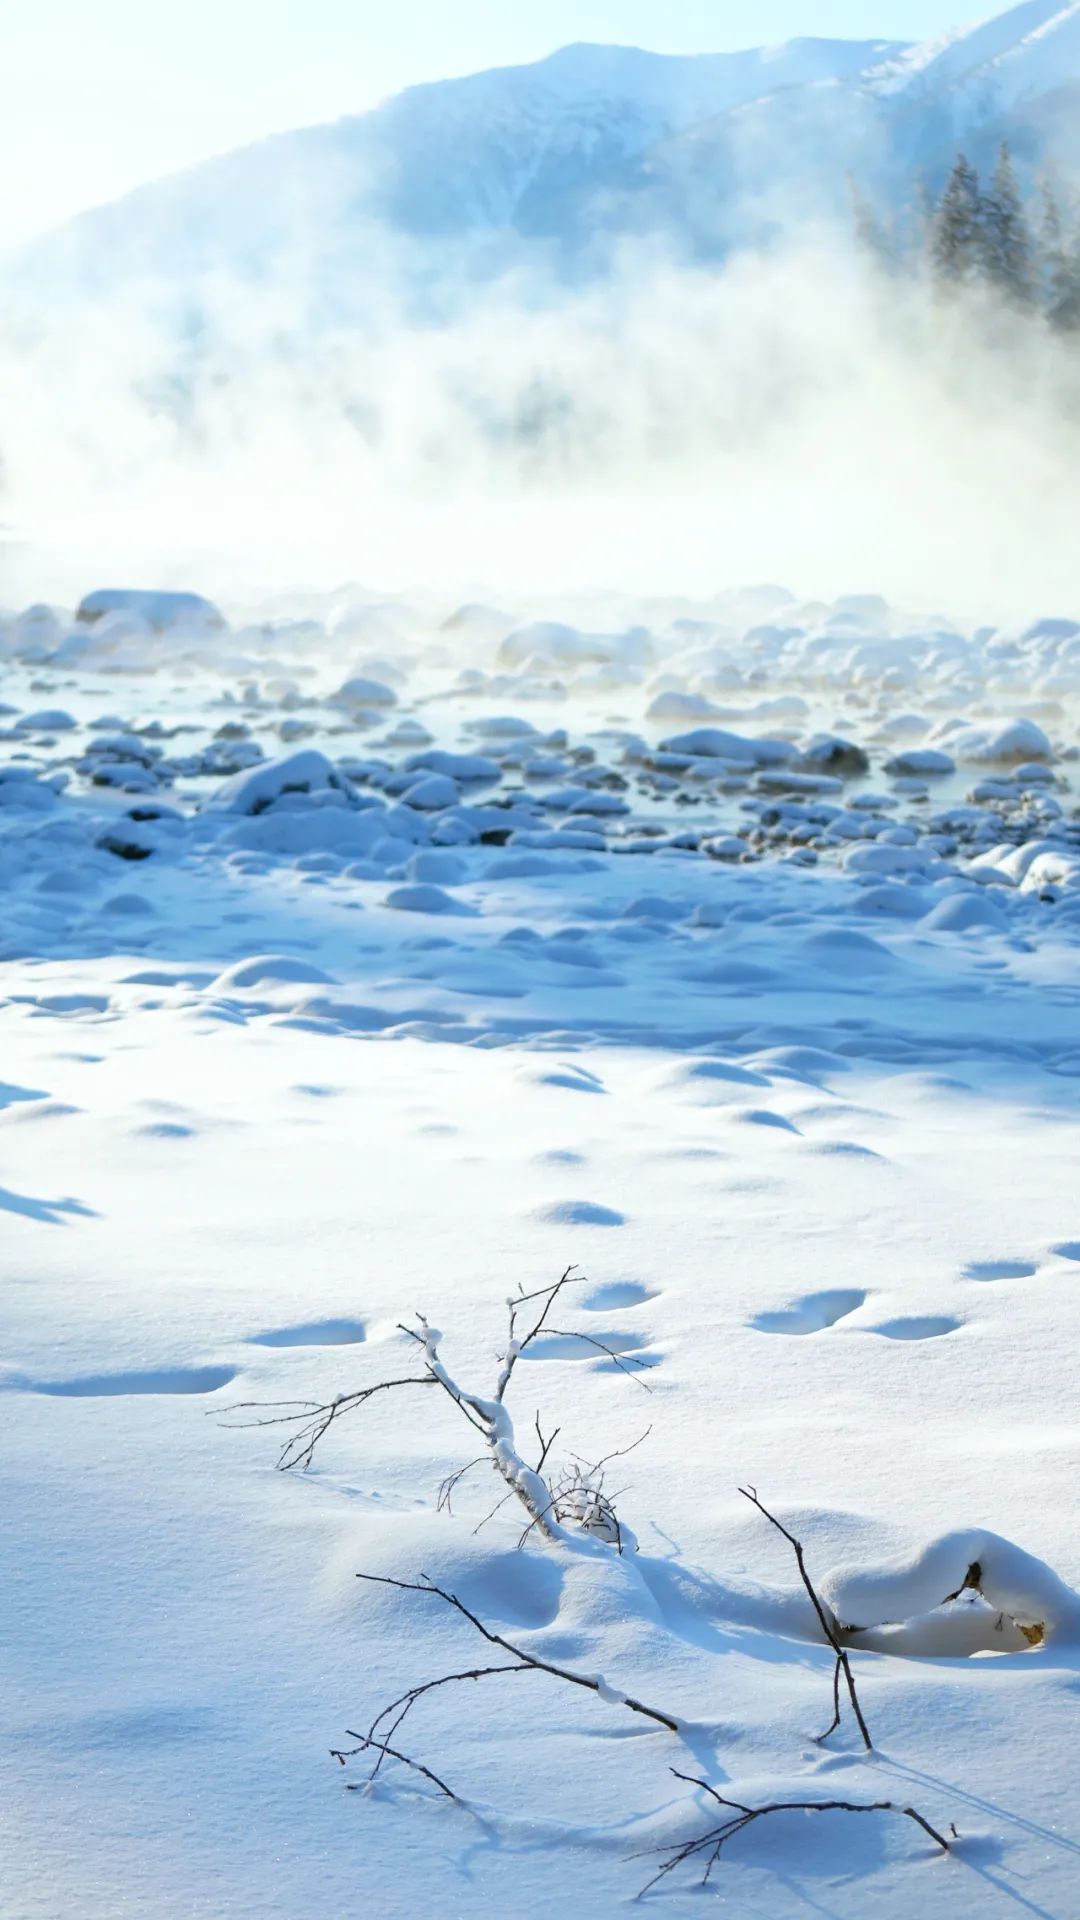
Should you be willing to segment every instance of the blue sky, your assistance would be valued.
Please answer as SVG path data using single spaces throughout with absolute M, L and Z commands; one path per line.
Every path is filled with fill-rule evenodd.
M 536 58 L 569 41 L 593 39 L 636 44 L 667 52 L 715 51 L 804 35 L 923 39 L 971 15 L 1001 10 L 987 0 L 829 0 L 181 0 L 0 0 L 0 33 L 5 98 L 0 119 L 0 246 L 9 245 L 89 204 L 109 199 L 135 185 L 276 130 L 354 113 L 410 83 Z

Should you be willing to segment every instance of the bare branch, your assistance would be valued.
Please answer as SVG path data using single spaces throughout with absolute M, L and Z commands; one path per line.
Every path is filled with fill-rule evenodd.
M 476 1680 L 498 1674 L 516 1672 L 533 1672 L 532 1667 L 525 1662 L 514 1665 L 473 1669 L 451 1674 L 414 1686 L 383 1708 L 372 1723 L 366 1736 L 351 1735 L 361 1741 L 361 1745 L 351 1752 L 358 1753 L 370 1746 L 391 1741 L 414 1704 L 429 1692 L 451 1683 L 467 1680 Z M 379 1755 L 368 1780 L 374 1780 L 390 1750 L 386 1748 Z M 384 1722 L 396 1713 L 388 1729 L 381 1731 Z
M 514 1495 L 512 1491 L 507 1491 L 472 1530 L 474 1536 L 478 1534 Z M 535 1523 L 530 1521 L 530 1526 Z
M 550 1309 L 563 1288 L 569 1284 L 580 1284 L 585 1277 L 577 1274 L 576 1266 L 571 1265 L 566 1268 L 558 1281 L 552 1285 L 528 1295 L 521 1294 L 509 1302 L 509 1333 L 507 1351 L 503 1359 L 495 1394 L 496 1401 L 502 1403 L 517 1361 L 521 1354 L 543 1329 Z M 536 1299 L 543 1299 L 544 1304 L 529 1333 L 520 1342 L 516 1338 L 517 1315 L 520 1308 Z
M 356 1577 L 375 1584 L 383 1584 L 397 1589 L 437 1597 L 460 1613 L 491 1644 L 499 1646 L 514 1656 L 515 1660 L 596 1694 L 614 1703 L 623 1705 L 630 1711 L 648 1718 L 675 1733 L 681 1732 L 681 1725 L 675 1718 L 608 1687 L 597 1678 L 580 1674 L 534 1655 L 489 1628 L 452 1592 L 438 1586 L 425 1575 L 422 1583 L 403 1581 L 386 1576 L 359 1573 Z
M 837 1811 L 859 1814 L 887 1812 L 911 1819 L 946 1853 L 950 1852 L 949 1842 L 914 1808 L 889 1801 L 853 1802 L 844 1800 L 780 1801 L 752 1808 L 727 1798 L 708 1782 L 672 1768 L 673 1776 L 704 1791 L 722 1808 L 731 1809 L 731 1816 L 701 1835 L 673 1847 L 657 1849 L 669 1857 L 640 1891 L 638 1898 L 642 1897 L 662 1879 L 692 1858 L 707 1855 L 702 1885 L 707 1883 L 721 1851 L 728 1840 L 758 1819 L 782 1812 L 824 1813 Z
M 465 1390 L 448 1371 L 439 1353 L 441 1334 L 418 1312 L 416 1326 L 399 1323 L 399 1330 L 423 1352 L 424 1375 L 382 1381 L 353 1394 L 340 1394 L 330 1402 L 299 1401 L 241 1404 L 258 1416 L 247 1423 L 254 1426 L 284 1424 L 295 1429 L 281 1449 L 277 1465 L 284 1469 L 310 1467 L 315 1451 L 334 1421 L 364 1405 L 374 1394 L 406 1385 L 440 1386 L 483 1440 L 492 1465 L 529 1515 L 528 1534 L 534 1527 L 550 1541 L 570 1539 L 562 1518 L 589 1531 L 585 1505 L 570 1503 L 564 1514 L 542 1474 L 559 1428 L 545 1441 L 537 1413 L 536 1428 L 541 1450 L 538 1467 L 531 1467 L 517 1448 L 513 1423 L 503 1401 L 518 1358 L 547 1325 L 552 1306 L 566 1287 L 584 1279 L 569 1265 L 554 1284 L 527 1295 L 521 1292 L 509 1301 L 510 1336 L 492 1399 Z M 437 1510 L 448 1507 L 461 1480 L 479 1462 L 475 1460 L 446 1476 L 438 1489 Z M 633 1358 L 630 1365 L 606 1343 L 588 1334 L 574 1336 L 561 1332 L 559 1337 L 578 1337 L 605 1354 L 625 1373 L 644 1363 Z M 591 1527 L 595 1537 L 622 1545 L 617 1523 L 611 1513 L 605 1528 Z M 519 1339 L 517 1331 L 521 1312 L 535 1302 L 540 1303 L 528 1331 Z M 598 1491 L 592 1507 L 604 1504 Z
M 617 1368 L 629 1374 L 643 1390 L 651 1393 L 652 1389 L 645 1382 L 632 1373 L 632 1367 L 645 1368 L 651 1363 L 631 1353 L 621 1355 L 597 1337 L 577 1330 L 566 1330 L 552 1327 L 548 1329 L 549 1333 L 556 1337 L 581 1340 L 597 1348 L 613 1361 Z
M 488 1463 L 488 1455 L 476 1457 L 468 1463 L 452 1472 L 441 1482 L 437 1497 L 437 1511 L 441 1512 L 444 1508 L 452 1515 L 452 1495 L 464 1477 L 477 1466 Z
M 837 1667 L 834 1676 L 834 1720 L 819 1740 L 827 1738 L 839 1724 L 839 1680 L 841 1673 L 845 1680 L 852 1709 L 866 1748 L 872 1751 L 873 1743 L 857 1695 L 854 1676 L 848 1656 L 840 1641 L 838 1624 L 819 1598 L 806 1567 L 803 1547 L 793 1534 L 763 1505 L 754 1488 L 739 1488 L 740 1492 L 792 1546 L 801 1580 L 811 1601 L 827 1642 L 836 1656 Z
M 591 1463 L 585 1460 L 580 1456 L 575 1456 L 590 1472 L 597 1473 L 612 1460 L 626 1456 L 642 1444 L 650 1435 L 653 1429 L 651 1423 L 638 1438 L 623 1448 L 614 1450 L 603 1456 L 599 1461 Z
M 281 1470 L 309 1466 L 316 1446 L 336 1419 L 362 1405 L 377 1393 L 407 1386 L 427 1387 L 435 1383 L 429 1375 L 385 1380 L 351 1394 L 338 1395 L 333 1401 L 321 1404 L 316 1402 L 242 1402 L 224 1411 L 235 1412 L 261 1408 L 267 1416 L 248 1421 L 223 1423 L 236 1427 L 261 1427 L 282 1424 L 298 1426 L 299 1430 L 282 1447 L 277 1464 Z M 302 1412 L 276 1414 L 271 1409 L 291 1406 L 300 1407 Z
M 448 1785 L 430 1769 L 419 1762 L 381 1742 L 361 1740 L 362 1746 L 377 1747 L 384 1756 L 394 1758 L 427 1778 L 447 1797 L 459 1804 L 464 1804 Z M 331 1748 L 331 1754 L 344 1766 L 350 1753 Z M 348 1790 L 360 1790 L 357 1784 L 350 1784 Z M 350 1737 L 361 1738 L 350 1732 Z
M 541 1474 L 549 1452 L 562 1428 L 555 1428 L 549 1438 L 545 1441 L 540 1424 L 539 1409 L 535 1417 L 535 1430 L 541 1446 L 541 1450 L 536 1469 L 537 1474 Z

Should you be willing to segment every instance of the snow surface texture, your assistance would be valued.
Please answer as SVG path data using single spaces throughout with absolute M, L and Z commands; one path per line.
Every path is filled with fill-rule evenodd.
M 340 1916 L 623 1911 L 658 1859 L 713 1818 L 672 1767 L 737 1800 L 893 1800 L 959 1837 L 947 1859 L 905 1820 L 779 1815 L 731 1841 L 710 1885 L 724 1911 L 776 1920 L 1080 1914 L 1076 1755 L 1080 1620 L 1074 1355 L 1080 1332 L 1077 721 L 1080 625 L 1057 618 L 999 634 L 917 623 L 869 596 L 813 607 L 770 589 L 693 606 L 457 608 L 348 594 L 218 612 L 103 592 L 90 619 L 44 605 L 6 616 L 0 795 L 3 1299 L 5 1689 L 0 1909 L 14 1920 Z M 477 1468 L 438 1512 L 438 1484 L 479 1449 L 448 1398 L 384 1394 L 332 1427 L 307 1475 L 274 1473 L 280 1431 L 226 1425 L 237 1401 L 329 1400 L 417 1367 L 399 1323 L 420 1309 L 441 1329 L 440 1361 L 478 1396 L 495 1392 L 509 1293 L 548 1285 L 573 1260 L 588 1278 L 516 1365 L 506 1401 L 527 1460 L 537 1408 L 560 1471 L 641 1440 L 609 1483 L 628 1548 L 527 1543 L 510 1507 L 475 1532 L 503 1486 Z M 509 1639 L 596 1682 L 596 1694 L 536 1674 L 439 1689 L 414 1708 L 401 1741 L 468 1804 L 389 1763 L 367 1796 L 328 1757 L 405 1687 L 481 1660 L 479 1637 L 437 1602 L 356 1580 L 357 1572 L 440 1583 Z M 749 1482 L 802 1540 L 823 1597 L 846 1634 L 875 1751 L 847 1719 L 825 1747 L 833 1667 L 786 1543 L 737 1494 Z M 675 1915 L 703 1910 L 686 1874 L 649 1896 Z M 674 1716 L 678 1736 L 627 1714 L 628 1695 Z

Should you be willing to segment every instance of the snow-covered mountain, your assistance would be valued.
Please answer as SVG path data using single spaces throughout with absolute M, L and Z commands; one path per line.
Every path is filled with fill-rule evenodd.
M 1047 91 L 1080 74 L 1080 4 L 1061 5 L 1061 0 L 1022 0 L 1020 4 L 988 20 L 921 44 L 889 59 L 867 77 L 869 88 L 883 96 L 907 95 L 909 100 L 924 99 L 952 90 L 971 108 L 983 102 L 996 110 L 1040 91 Z
M 1080 0 L 1024 0 L 1001 15 L 926 44 L 808 39 L 732 54 L 675 58 L 617 46 L 575 45 L 537 63 L 409 89 L 370 113 L 271 139 L 152 185 L 76 220 L 31 248 L 17 265 L 21 286 L 66 295 L 78 289 L 154 286 L 156 299 L 179 306 L 221 275 L 306 291 L 314 320 L 406 287 L 437 308 L 442 287 L 532 261 L 569 274 L 603 269 L 627 233 L 659 236 L 668 248 L 709 256 L 844 205 L 852 170 L 877 193 L 906 198 L 916 172 L 940 179 L 961 142 L 981 160 L 1003 136 L 1011 139 L 1023 166 L 1080 167 Z
M 606 183 L 616 183 L 651 148 L 693 126 L 724 116 L 751 100 L 828 81 L 843 82 L 904 51 L 897 42 L 800 39 L 781 46 L 713 56 L 673 57 L 626 47 L 583 44 L 566 47 L 538 63 L 408 89 L 370 113 L 275 137 L 141 189 L 113 205 L 87 213 L 28 251 L 26 273 L 75 275 L 93 284 L 134 277 L 176 280 L 223 266 L 260 273 L 273 262 L 332 252 L 347 266 L 359 236 L 366 251 L 374 234 L 403 236 L 433 245 L 494 236 L 552 237 L 574 228 L 576 212 Z

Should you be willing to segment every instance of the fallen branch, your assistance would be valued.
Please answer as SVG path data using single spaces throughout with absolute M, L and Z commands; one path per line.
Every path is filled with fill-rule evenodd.
M 491 1629 L 454 1593 L 440 1587 L 426 1576 L 418 1583 L 372 1574 L 360 1573 L 355 1577 L 373 1584 L 381 1584 L 400 1590 L 436 1597 L 458 1612 L 490 1643 L 511 1654 L 518 1666 L 473 1671 L 422 1684 L 385 1709 L 372 1724 L 375 1728 L 397 1706 L 407 1701 L 406 1713 L 413 1702 L 409 1695 L 417 1697 L 448 1680 L 481 1678 L 494 1671 L 507 1672 L 525 1667 L 557 1677 L 568 1683 L 592 1692 L 610 1704 L 622 1705 L 632 1712 L 648 1718 L 673 1733 L 682 1733 L 681 1723 L 675 1718 L 609 1686 L 602 1678 L 581 1674 L 533 1654 Z
M 355 1410 L 377 1393 L 402 1387 L 415 1386 L 425 1387 L 435 1384 L 430 1375 L 404 1377 L 380 1382 L 351 1394 L 341 1394 L 329 1403 L 287 1401 L 275 1402 L 240 1402 L 229 1408 L 230 1413 L 252 1411 L 266 1416 L 241 1422 L 222 1421 L 224 1426 L 235 1425 L 258 1428 L 284 1424 L 300 1427 L 283 1446 L 277 1462 L 279 1469 L 287 1471 L 297 1467 L 308 1468 L 316 1447 L 335 1420 Z M 274 1411 L 284 1407 L 301 1408 L 301 1412 L 287 1413 Z
M 637 1897 L 641 1898 L 669 1874 L 695 1856 L 708 1855 L 701 1884 L 706 1886 L 723 1847 L 736 1834 L 756 1821 L 776 1813 L 791 1812 L 813 1813 L 842 1812 L 861 1814 L 888 1812 L 911 1819 L 946 1853 L 950 1852 L 949 1842 L 914 1808 L 890 1801 L 854 1802 L 844 1800 L 780 1801 L 752 1808 L 727 1798 L 704 1779 L 686 1775 L 673 1768 L 673 1775 L 707 1793 L 720 1807 L 731 1810 L 730 1815 L 706 1833 L 673 1847 L 655 1851 L 668 1853 L 669 1857 L 654 1876 L 641 1888 Z
M 408 1756 L 380 1742 L 367 1740 L 366 1745 L 378 1747 L 384 1757 L 391 1757 L 427 1778 L 447 1797 L 459 1804 L 464 1804 L 448 1785 L 430 1769 Z M 331 1750 L 332 1756 L 344 1766 L 349 1755 L 338 1750 Z M 349 1790 L 359 1790 L 359 1783 L 349 1783 Z
M 851 1704 L 865 1747 L 872 1751 L 873 1743 L 858 1699 L 854 1676 L 848 1656 L 839 1639 L 839 1626 L 816 1592 L 807 1569 L 802 1544 L 762 1503 L 753 1487 L 738 1490 L 792 1546 L 801 1580 L 812 1603 L 826 1640 L 834 1652 L 836 1661 L 833 1677 L 834 1717 L 828 1728 L 815 1739 L 822 1743 L 841 1724 L 840 1679 L 844 1678 Z
M 579 1340 L 598 1349 L 613 1362 L 616 1368 L 631 1375 L 642 1389 L 652 1393 L 652 1388 L 631 1371 L 635 1367 L 642 1369 L 648 1367 L 651 1362 L 631 1353 L 621 1354 L 599 1338 L 580 1331 L 555 1328 L 550 1328 L 549 1332 L 553 1337 Z
M 587 1500 L 580 1497 L 564 1498 L 567 1482 L 552 1487 L 541 1475 L 559 1428 L 545 1441 L 536 1415 L 536 1428 L 541 1450 L 537 1469 L 530 1466 L 519 1451 L 505 1397 L 520 1356 L 545 1329 L 555 1337 L 581 1339 L 604 1353 L 625 1373 L 633 1370 L 609 1345 L 589 1334 L 549 1328 L 548 1318 L 563 1289 L 584 1279 L 570 1265 L 553 1285 L 508 1299 L 509 1334 L 492 1399 L 469 1392 L 449 1373 L 440 1355 L 441 1334 L 419 1313 L 416 1327 L 400 1324 L 400 1331 L 423 1349 L 424 1374 L 383 1381 L 351 1394 L 339 1394 L 330 1402 L 288 1401 L 273 1403 L 244 1402 L 229 1411 L 252 1412 L 256 1417 L 238 1424 L 258 1427 L 282 1424 L 296 1428 L 280 1451 L 278 1466 L 284 1470 L 310 1467 L 316 1449 L 333 1423 L 366 1403 L 374 1394 L 403 1387 L 441 1387 L 484 1442 L 486 1453 L 446 1477 L 439 1488 L 437 1508 L 449 1507 L 461 1478 L 483 1460 L 488 1460 L 529 1515 L 525 1535 L 535 1529 L 549 1541 L 574 1542 L 584 1533 L 622 1549 L 622 1535 L 610 1504 L 595 1483 Z M 522 1312 L 536 1301 L 541 1303 L 525 1335 L 518 1334 Z

